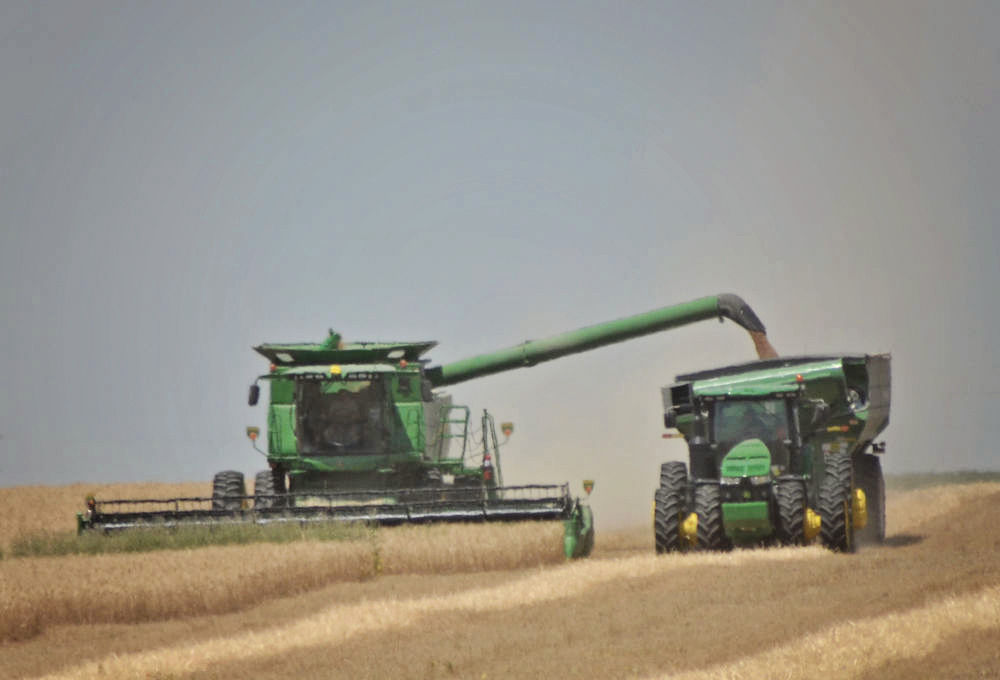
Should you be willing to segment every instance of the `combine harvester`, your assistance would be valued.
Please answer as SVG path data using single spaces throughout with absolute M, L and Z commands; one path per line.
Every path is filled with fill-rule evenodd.
M 837 552 L 853 552 L 860 542 L 881 542 L 885 535 L 885 494 L 880 455 L 886 446 L 874 440 L 888 425 L 890 401 L 890 355 L 868 355 L 777 358 L 678 376 L 675 384 L 662 388 L 666 428 L 680 432 L 689 447 L 689 467 L 677 460 L 661 464 L 659 487 L 654 496 L 654 534 L 657 553 L 692 549 L 727 550 L 736 545 L 778 544 L 803 545 L 819 536 L 823 545 Z
M 763 324 L 740 297 L 725 293 L 593 326 L 442 365 L 431 367 L 423 356 L 436 342 L 374 342 L 346 343 L 333 331 L 319 344 L 264 344 L 254 349 L 270 361 L 270 370 L 251 385 L 249 404 L 258 403 L 261 380 L 270 384 L 266 453 L 268 468 L 256 474 L 252 496 L 247 494 L 243 473 L 229 470 L 215 474 L 212 497 L 135 500 L 87 499 L 87 512 L 78 515 L 78 531 L 207 524 L 354 521 L 390 525 L 408 523 L 543 520 L 564 522 L 564 550 L 567 557 L 587 556 L 593 546 L 593 517 L 587 502 L 571 496 L 567 485 L 504 486 L 501 474 L 498 438 L 492 415 L 483 411 L 479 443 L 472 442 L 469 407 L 452 404 L 451 396 L 435 390 L 491 374 L 516 369 L 703 320 L 729 318 L 750 332 L 761 357 L 772 356 Z M 260 431 L 252 426 L 246 430 L 256 449 Z M 503 434 L 509 436 L 513 425 L 501 424 Z

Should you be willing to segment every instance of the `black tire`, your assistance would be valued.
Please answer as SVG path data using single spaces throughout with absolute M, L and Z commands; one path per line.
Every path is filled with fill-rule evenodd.
M 654 496 L 654 535 L 656 552 L 661 553 L 687 550 L 688 543 L 680 536 L 680 528 L 686 514 L 687 476 L 686 465 L 682 462 L 668 462 L 661 465 L 660 486 Z
M 672 487 L 676 488 L 680 482 L 686 484 L 687 478 L 687 467 L 685 463 L 680 461 L 670 461 L 661 464 L 659 486 L 661 488 Z
M 821 481 L 818 498 L 818 507 L 822 522 L 820 534 L 823 545 L 834 551 L 852 553 L 856 548 L 851 507 L 851 497 L 853 485 L 852 473 L 853 469 L 850 457 L 842 453 L 833 453 L 826 456 L 824 477 Z
M 694 489 L 694 510 L 697 515 L 697 546 L 703 550 L 729 550 L 733 546 L 724 531 L 721 503 L 721 489 L 717 483 L 697 484 Z
M 804 545 L 805 539 L 806 490 L 804 481 L 799 479 L 778 479 L 774 486 L 774 494 L 776 510 L 775 537 L 781 545 Z
M 256 472 L 254 483 L 254 509 L 265 509 L 283 507 L 286 499 L 281 496 L 286 493 L 285 486 L 284 472 L 269 469 Z
M 865 528 L 856 532 L 856 541 L 858 545 L 883 543 L 885 538 L 885 485 L 880 460 L 877 456 L 870 454 L 861 454 L 855 459 L 854 468 L 854 477 L 856 485 L 865 493 L 867 504 L 867 523 Z
M 246 494 L 244 475 L 238 471 L 227 470 L 217 473 L 213 479 L 212 510 L 239 511 L 242 507 L 243 498 Z

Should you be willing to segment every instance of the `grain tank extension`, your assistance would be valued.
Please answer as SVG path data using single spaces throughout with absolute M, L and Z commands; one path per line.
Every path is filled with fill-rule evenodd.
M 214 477 L 212 498 L 129 501 L 88 500 L 88 512 L 80 516 L 80 529 L 112 529 L 181 523 L 351 521 L 396 524 L 411 522 L 545 520 L 565 522 L 565 551 L 569 557 L 589 554 L 593 539 L 592 515 L 585 501 L 571 497 L 567 485 L 504 486 L 502 479 L 499 442 L 493 417 L 485 410 L 479 418 L 479 434 L 472 433 L 470 408 L 455 404 L 442 388 L 496 373 L 525 367 L 702 320 L 729 318 L 750 332 L 759 352 L 768 352 L 764 326 L 742 298 L 723 293 L 441 365 L 432 365 L 424 356 L 436 342 L 345 342 L 334 330 L 320 343 L 263 344 L 254 348 L 271 366 L 251 386 L 249 402 L 258 403 L 261 382 L 269 386 L 266 438 L 253 426 L 247 432 L 255 448 L 266 457 L 267 468 L 256 474 L 252 494 L 248 494 L 242 472 L 225 470 Z M 506 438 L 513 428 L 506 422 L 500 428 Z M 260 438 L 266 442 L 266 450 L 257 449 Z

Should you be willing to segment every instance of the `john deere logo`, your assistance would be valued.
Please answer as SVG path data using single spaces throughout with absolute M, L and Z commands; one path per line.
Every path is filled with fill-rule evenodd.
M 588 496 L 592 492 L 594 485 L 594 480 L 583 480 L 583 487 L 585 491 Z

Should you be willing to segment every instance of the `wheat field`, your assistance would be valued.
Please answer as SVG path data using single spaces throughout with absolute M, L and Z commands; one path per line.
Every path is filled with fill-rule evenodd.
M 0 568 L 0 677 L 139 678 L 313 677 L 318 678 L 556 677 L 805 678 L 1000 677 L 1000 484 L 994 482 L 933 487 L 889 494 L 887 544 L 837 556 L 819 548 L 739 550 L 726 554 L 654 555 L 647 528 L 599 534 L 593 558 L 568 564 L 559 557 L 559 526 L 538 524 L 416 527 L 374 531 L 358 540 L 214 547 L 157 553 L 3 559 Z M 4 546 L 27 530 L 65 530 L 88 490 L 75 487 L 0 489 Z M 69 520 L 54 508 L 73 504 Z

